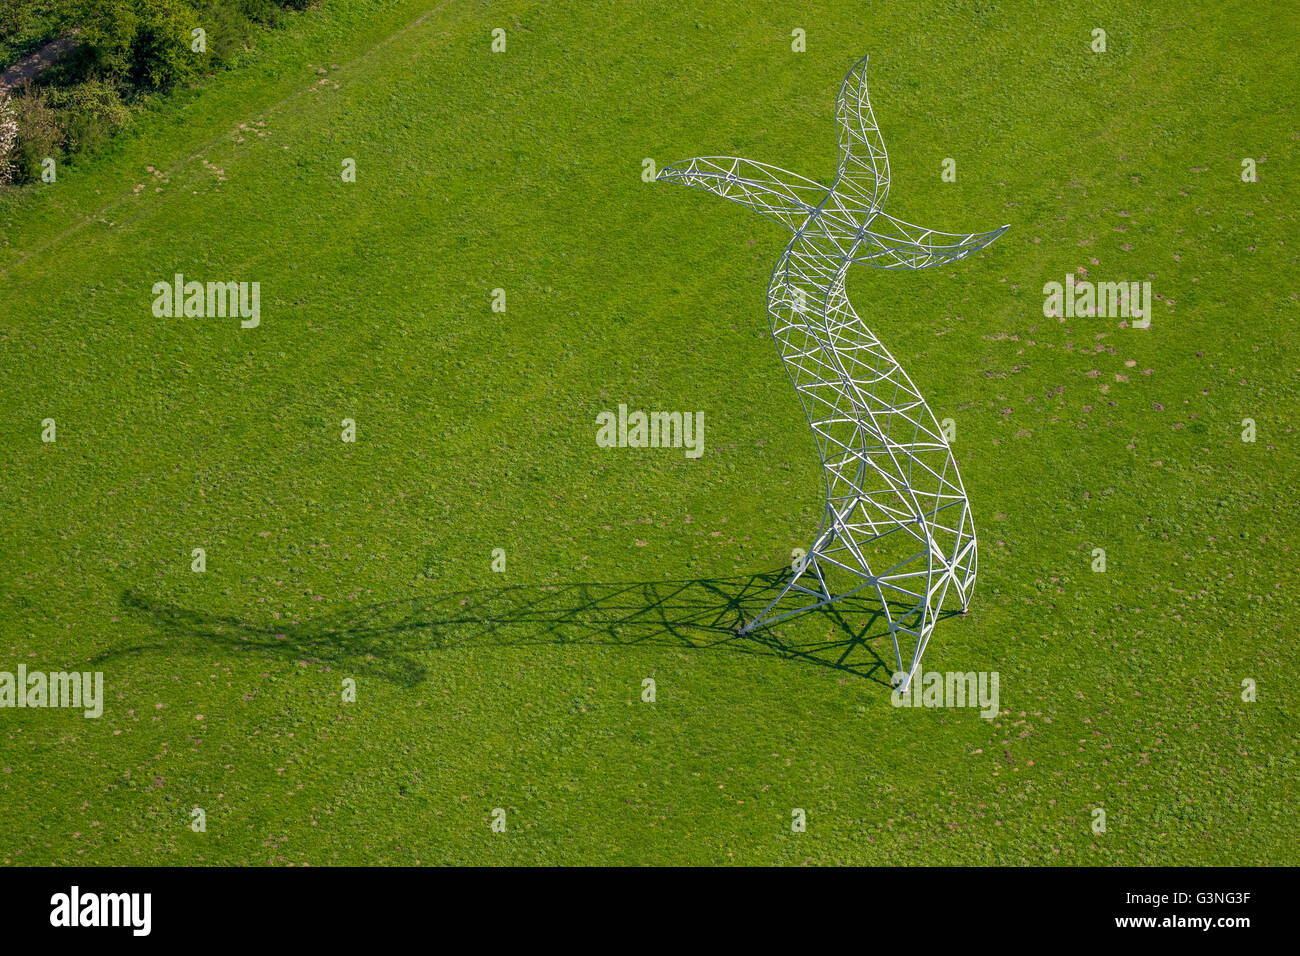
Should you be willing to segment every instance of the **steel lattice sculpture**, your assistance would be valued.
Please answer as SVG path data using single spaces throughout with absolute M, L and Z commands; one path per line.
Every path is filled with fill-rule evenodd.
M 815 436 L 827 484 L 826 514 L 807 554 L 780 593 L 756 619 L 741 627 L 741 634 L 874 586 L 882 602 L 904 687 L 910 683 L 950 590 L 966 611 L 972 596 L 977 564 L 976 536 L 970 508 L 949 444 L 916 386 L 855 312 L 845 293 L 845 273 L 854 262 L 882 269 L 922 269 L 963 259 L 995 240 L 1008 226 L 986 233 L 959 235 L 912 226 L 881 211 L 889 189 L 889 160 L 868 99 L 865 56 L 848 72 L 836 101 L 839 149 L 838 171 L 831 189 L 786 170 L 739 158 L 707 156 L 664 168 L 656 178 L 701 188 L 747 206 L 789 228 L 794 235 L 772 272 L 767 298 L 772 333 Z M 811 598 L 805 606 L 778 613 L 776 607 L 791 590 Z M 905 669 L 899 635 L 909 635 L 916 643 Z

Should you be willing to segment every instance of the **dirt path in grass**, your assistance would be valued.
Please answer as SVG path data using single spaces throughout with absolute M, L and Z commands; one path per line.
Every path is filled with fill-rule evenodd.
M 76 45 L 75 37 L 67 36 L 52 41 L 37 51 L 21 59 L 0 73 L 0 95 L 15 89 L 38 76 Z

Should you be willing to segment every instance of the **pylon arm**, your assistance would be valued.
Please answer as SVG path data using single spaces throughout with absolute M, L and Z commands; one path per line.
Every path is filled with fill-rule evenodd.
M 675 181 L 688 186 L 703 189 L 753 209 L 763 215 L 781 223 L 793 231 L 812 213 L 816 206 L 827 194 L 827 187 L 797 174 L 762 163 L 735 157 L 701 157 L 664 167 L 657 176 L 657 181 Z
M 851 262 L 881 269 L 921 269 L 942 265 L 964 259 L 993 242 L 1007 230 L 1007 225 L 987 232 L 971 234 L 958 234 L 929 229 L 911 224 L 880 212 L 872 218 L 861 243 L 850 258 Z

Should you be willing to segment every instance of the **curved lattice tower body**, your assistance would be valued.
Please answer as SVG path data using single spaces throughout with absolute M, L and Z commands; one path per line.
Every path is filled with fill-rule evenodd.
M 995 240 L 1008 227 L 977 234 L 945 233 L 910 225 L 881 212 L 889 187 L 889 160 L 867 98 L 866 56 L 848 72 L 836 102 L 840 162 L 832 189 L 787 171 L 735 157 L 706 157 L 666 167 L 657 178 L 702 188 L 748 206 L 788 227 L 794 234 L 774 269 L 766 298 L 773 336 L 816 438 L 826 482 L 826 507 L 823 521 L 800 568 L 764 612 L 741 629 L 743 633 L 873 587 L 880 598 L 904 686 L 910 683 L 944 604 L 969 607 L 976 575 L 977 549 L 973 518 L 954 458 L 938 423 L 911 379 L 854 310 L 844 289 L 847 270 L 855 262 L 882 269 L 921 269 L 965 258 Z M 776 613 L 778 605 L 791 591 L 808 597 L 806 605 Z

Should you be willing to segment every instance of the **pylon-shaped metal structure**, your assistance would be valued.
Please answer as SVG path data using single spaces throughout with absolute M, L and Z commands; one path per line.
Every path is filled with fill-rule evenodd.
M 741 634 L 874 587 L 882 602 L 904 687 L 911 683 L 945 600 L 952 594 L 964 611 L 970 605 L 977 569 L 976 535 L 969 504 L 949 444 L 921 394 L 901 366 L 855 312 L 845 292 L 845 273 L 855 262 L 882 269 L 923 269 L 966 258 L 993 241 L 1009 227 L 964 236 L 907 224 L 881 211 L 889 190 L 889 160 L 868 99 L 865 56 L 847 73 L 836 102 L 839 150 L 838 172 L 831 189 L 786 170 L 735 157 L 704 157 L 665 167 L 656 178 L 701 188 L 747 206 L 787 227 L 794 235 L 773 270 L 766 298 L 773 336 L 816 438 L 827 486 L 825 516 L 807 554 L 782 591 L 757 618 L 741 627 Z M 808 597 L 805 606 L 777 612 L 777 607 L 791 591 Z M 914 641 L 906 668 L 899 635 Z

